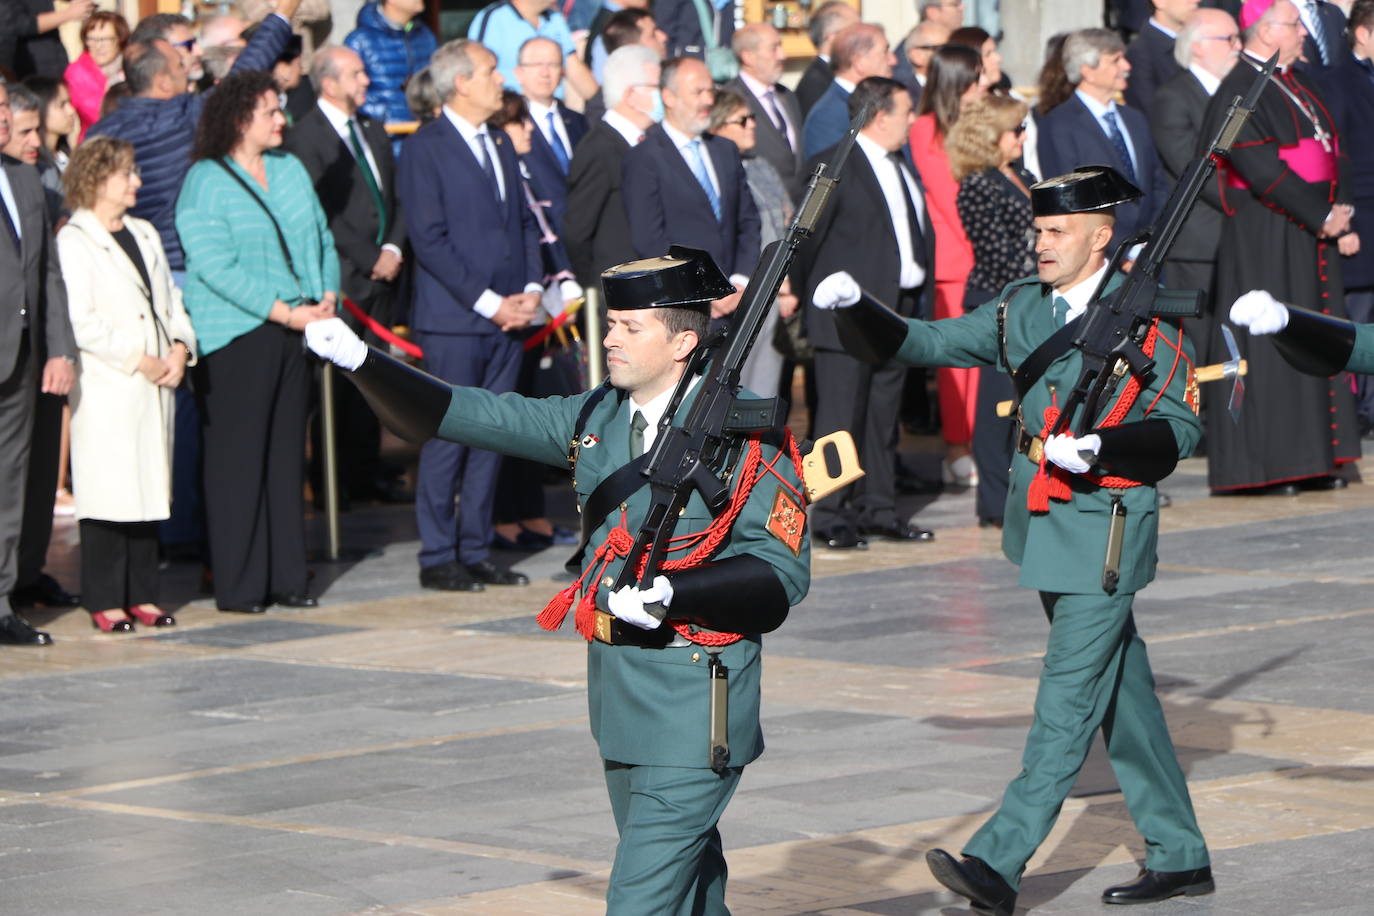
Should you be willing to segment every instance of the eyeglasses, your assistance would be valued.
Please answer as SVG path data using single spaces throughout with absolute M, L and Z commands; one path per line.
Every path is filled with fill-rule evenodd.
M 171 42 L 172 46 L 180 50 L 188 51 L 189 52 L 198 46 L 197 38 L 193 37 L 184 41 L 178 42 Z
M 1023 123 L 1017 125 L 1011 132 L 1018 138 L 1024 135 L 1027 129 L 1026 125 Z
M 1240 44 L 1240 39 L 1238 34 L 1232 34 L 1221 36 L 1200 36 L 1195 40 L 1204 41 L 1223 41 L 1229 44 Z
M 135 164 L 122 171 L 126 178 L 137 178 L 141 177 L 141 169 Z
M 723 124 L 738 126 L 742 128 L 756 122 L 756 117 L 751 113 L 747 113 L 737 118 L 726 120 Z
M 117 44 L 118 40 L 117 36 L 95 36 L 93 35 L 86 38 L 86 45 L 107 44 Z

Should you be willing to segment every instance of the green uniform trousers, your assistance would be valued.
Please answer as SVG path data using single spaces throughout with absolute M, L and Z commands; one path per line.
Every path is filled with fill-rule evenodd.
M 727 869 L 717 824 L 738 784 L 743 767 L 731 768 L 721 776 L 709 769 L 625 764 L 604 760 L 606 782 L 619 838 L 607 896 L 607 916 L 729 916 L 724 900 Z
M 1132 612 L 1133 595 L 1068 595 L 1040 592 L 1051 627 L 1021 771 L 1008 787 L 999 808 L 962 849 L 965 855 L 981 858 L 1017 889 L 1026 864 L 1052 828 L 1088 754 L 1094 733 L 1101 728 L 1111 763 L 1129 811 L 1146 844 L 1146 868 L 1162 871 L 1191 870 L 1210 863 L 1158 698 L 1144 643 L 1137 633 Z

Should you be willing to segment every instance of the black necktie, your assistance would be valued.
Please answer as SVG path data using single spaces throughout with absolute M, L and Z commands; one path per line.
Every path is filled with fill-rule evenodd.
M 895 151 L 887 154 L 897 173 L 898 183 L 901 190 L 911 234 L 911 238 L 913 249 L 913 258 L 918 265 L 925 267 L 925 246 L 919 218 L 905 178 L 905 170 L 902 164 L 902 155 Z
M 22 249 L 21 240 L 12 216 L 7 205 L 0 199 L 0 212 L 2 212 L 4 217 L 4 224 L 9 238 L 14 247 L 15 251 L 17 255 L 22 255 Z
M 478 145 L 481 153 L 480 158 L 482 167 L 488 179 L 492 192 L 499 204 L 503 202 L 500 186 L 496 173 L 489 145 L 489 138 L 485 131 L 479 131 L 477 135 Z

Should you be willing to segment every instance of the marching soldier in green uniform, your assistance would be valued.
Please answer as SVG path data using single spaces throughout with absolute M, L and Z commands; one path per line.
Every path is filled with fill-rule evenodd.
M 649 500 L 635 460 L 651 448 L 676 386 L 708 328 L 710 302 L 735 292 L 704 251 L 696 257 L 664 257 L 631 262 L 602 274 L 609 320 L 605 343 L 610 384 L 576 396 L 538 399 L 447 385 L 367 347 L 338 319 L 310 324 L 306 341 L 316 353 L 347 370 L 384 423 L 412 440 L 440 438 L 554 465 L 570 462 L 584 525 L 580 579 L 552 601 L 538 619 L 545 628 L 556 628 L 575 602 L 576 629 L 589 640 L 588 685 L 591 730 L 599 745 L 619 840 L 610 880 L 606 912 L 620 916 L 725 914 L 726 867 L 717 824 L 744 770 L 764 749 L 759 720 L 762 633 L 775 629 L 809 589 L 809 549 L 798 457 L 789 432 L 780 443 L 754 437 L 741 441 L 731 480 L 734 499 L 716 518 L 695 493 L 684 509 L 652 587 L 612 589 Z M 678 426 L 691 404 L 694 387 L 674 414 Z
M 1051 629 L 1020 774 L 1009 784 L 999 808 L 969 841 L 959 859 L 937 848 L 926 855 L 934 876 L 948 888 L 996 914 L 1012 914 L 1025 864 L 1048 835 L 1100 728 L 1129 811 L 1146 842 L 1146 863 L 1136 881 L 1104 891 L 1104 903 L 1141 903 L 1213 891 L 1208 854 L 1158 701 L 1144 643 L 1136 631 L 1132 610 L 1134 595 L 1154 577 L 1158 523 L 1156 483 L 1193 449 L 1200 435 L 1189 345 L 1174 325 L 1156 318 L 1144 345 L 1156 367 L 1142 378 L 1126 372 L 1091 433 L 1078 439 L 1066 432 L 1050 437 L 1062 403 L 1081 375 L 1082 360 L 1068 327 L 1088 306 L 1108 268 L 1105 252 L 1112 233 L 1115 206 L 1141 194 L 1111 168 L 1092 167 L 1032 187 L 1038 275 L 1009 285 L 999 299 L 961 317 L 931 322 L 900 318 L 867 296 L 843 272 L 824 279 L 813 296 L 817 307 L 834 308 L 844 346 L 857 356 L 926 366 L 995 367 L 1012 374 L 1020 400 L 1021 444 L 1012 462 L 1002 550 L 1020 569 L 1020 584 L 1037 590 Z M 1107 281 L 1107 293 L 1122 283 L 1119 274 Z

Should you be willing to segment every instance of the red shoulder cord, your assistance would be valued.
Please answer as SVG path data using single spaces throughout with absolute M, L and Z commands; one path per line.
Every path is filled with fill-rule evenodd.
M 664 561 L 658 571 L 665 573 L 695 567 L 707 562 L 727 539 L 754 486 L 766 475 L 771 474 L 793 493 L 801 505 L 805 506 L 805 490 L 793 486 L 775 467 L 785 454 L 791 461 L 798 480 L 802 478 L 802 458 L 790 429 L 785 429 L 783 447 L 771 461 L 764 463 L 759 435 L 751 436 L 744 461 L 737 478 L 739 482 L 726 509 L 702 532 L 670 538 L 666 553 L 687 552 L 686 556 Z M 553 597 L 536 619 L 542 629 L 555 630 L 560 627 L 581 590 L 586 586 L 575 612 L 575 627 L 589 642 L 594 636 L 596 597 L 603 575 L 614 559 L 628 555 L 634 544 L 634 537 L 627 528 L 626 513 L 622 509 L 620 521 L 609 533 L 577 580 Z M 725 646 L 743 639 L 742 633 L 704 632 L 691 624 L 669 618 L 669 622 L 680 635 L 694 643 L 705 646 Z M 638 571 L 641 576 L 649 553 L 646 549 Z
M 1027 508 L 1033 513 L 1044 513 L 1050 510 L 1050 500 L 1067 501 L 1073 496 L 1069 481 L 1075 475 L 1100 487 L 1111 489 L 1124 489 L 1141 486 L 1141 482 L 1118 476 L 1094 476 L 1076 475 L 1056 465 L 1048 464 L 1042 449 L 1038 469 L 1027 490 Z M 1140 378 L 1132 375 L 1105 419 L 1098 424 L 1098 428 L 1118 426 L 1133 407 L 1142 389 Z M 1044 425 L 1039 435 L 1042 441 L 1048 438 L 1059 417 L 1057 400 L 1052 394 L 1052 404 L 1044 409 Z M 1159 337 L 1158 330 L 1159 318 L 1154 318 L 1142 346 L 1143 353 L 1152 357 Z M 1172 378 L 1178 363 L 1179 348 L 1176 352 L 1175 360 L 1165 387 Z

